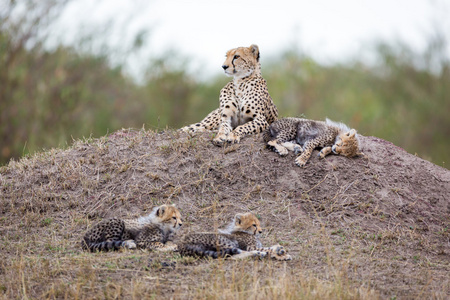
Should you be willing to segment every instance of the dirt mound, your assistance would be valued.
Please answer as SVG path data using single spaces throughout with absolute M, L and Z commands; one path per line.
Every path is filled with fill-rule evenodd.
M 1 251 L 7 258 L 0 266 L 0 295 L 7 297 L 30 296 L 61 295 L 65 279 L 77 284 L 65 289 L 69 296 L 104 295 L 111 285 L 122 288 L 119 295 L 129 297 L 136 288 L 136 276 L 127 276 L 135 269 L 139 278 L 153 277 L 143 282 L 142 291 L 149 291 L 145 284 L 152 282 L 151 292 L 158 296 L 160 290 L 165 290 L 168 297 L 207 295 L 217 299 L 234 292 L 227 284 L 239 267 L 259 277 L 241 282 L 244 295 L 249 296 L 257 279 L 259 288 L 270 285 L 272 289 L 255 295 L 285 298 L 287 290 L 295 299 L 305 287 L 305 279 L 317 297 L 329 295 L 339 298 L 433 297 L 445 299 L 450 293 L 450 243 L 450 171 L 410 154 L 388 142 L 374 137 L 360 137 L 364 156 L 352 159 L 332 155 L 323 160 L 318 160 L 316 151 L 303 169 L 295 166 L 293 153 L 283 158 L 265 148 L 259 136 L 245 138 L 240 144 L 219 148 L 210 143 L 213 135 L 208 133 L 193 136 L 173 131 L 159 133 L 148 131 L 122 130 L 101 139 L 78 141 L 69 150 L 53 150 L 11 163 L 0 171 L 0 197 Z M 176 203 L 182 212 L 186 227 L 182 231 L 213 230 L 226 224 L 236 212 L 252 211 L 260 216 L 265 229 L 262 239 L 265 245 L 283 244 L 294 258 L 293 263 L 265 262 L 220 265 L 224 280 L 217 289 L 206 287 L 202 280 L 211 281 L 211 274 L 216 274 L 218 262 L 189 260 L 161 254 L 131 255 L 122 253 L 88 254 L 82 252 L 78 242 L 86 228 L 101 218 L 116 216 L 125 217 L 138 216 L 163 203 Z M 33 267 L 46 265 L 49 275 L 38 276 Z M 105 267 L 104 257 L 114 261 L 116 268 Z M 296 279 L 285 281 L 274 281 L 274 277 Z M 339 294 L 335 289 L 337 285 L 340 292 L 347 290 L 353 294 Z M 63 265 L 65 271 L 60 270 L 51 260 Z M 73 290 L 83 284 L 91 287 Z M 85 278 L 93 274 L 90 281 Z

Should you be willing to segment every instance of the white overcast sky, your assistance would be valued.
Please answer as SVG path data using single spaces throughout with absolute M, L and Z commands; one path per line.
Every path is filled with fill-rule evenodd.
M 294 46 L 324 63 L 348 59 L 362 55 L 377 40 L 391 41 L 400 40 L 419 50 L 425 47 L 427 38 L 438 28 L 450 35 L 450 1 L 442 0 L 308 0 L 221 0 L 182 0 L 129 1 L 109 0 L 105 1 L 80 0 L 71 2 L 61 17 L 61 24 L 54 30 L 64 33 L 64 40 L 70 43 L 76 32 L 83 28 L 88 31 L 98 27 L 111 19 L 116 25 L 110 38 L 113 46 L 126 43 L 141 29 L 147 29 L 149 33 L 148 42 L 143 52 L 145 56 L 162 54 L 166 49 L 173 49 L 190 58 L 195 67 L 200 66 L 206 73 L 219 72 L 227 50 L 239 46 L 248 46 L 253 43 L 259 45 L 262 57 L 272 57 L 281 51 Z

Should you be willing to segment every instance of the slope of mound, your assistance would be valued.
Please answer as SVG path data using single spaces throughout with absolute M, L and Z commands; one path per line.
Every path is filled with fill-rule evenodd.
M 103 138 L 76 142 L 69 150 L 52 150 L 11 163 L 0 171 L 0 195 L 1 253 L 5 258 L 0 265 L 0 295 L 6 298 L 19 297 L 141 297 L 162 296 L 178 298 L 270 298 L 296 298 L 317 299 L 326 297 L 341 298 L 432 297 L 444 299 L 450 295 L 450 248 L 449 244 L 450 210 L 450 171 L 410 154 L 390 143 L 374 137 L 360 137 L 364 156 L 352 159 L 332 155 L 321 161 L 314 155 L 303 169 L 295 166 L 293 153 L 284 158 L 266 149 L 258 136 L 245 138 L 240 144 L 219 148 L 211 144 L 212 134 L 206 133 L 193 136 L 172 131 L 161 132 L 122 130 Z M 181 232 L 214 230 L 228 223 L 235 213 L 251 211 L 260 216 L 265 230 L 261 238 L 265 245 L 283 244 L 294 258 L 293 262 L 247 261 L 238 263 L 181 258 L 176 254 L 129 251 L 114 253 L 82 253 L 79 242 L 83 233 L 90 225 L 105 217 L 136 217 L 162 203 L 175 203 L 181 210 L 185 226 Z

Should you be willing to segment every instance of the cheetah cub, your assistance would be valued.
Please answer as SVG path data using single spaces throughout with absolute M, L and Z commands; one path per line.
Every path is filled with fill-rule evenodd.
M 231 256 L 234 259 L 240 259 L 248 257 L 264 257 L 268 256 L 274 259 L 281 260 L 291 260 L 291 257 L 282 246 L 278 245 L 270 247 L 263 247 L 259 239 L 259 235 L 262 231 L 259 221 L 253 213 L 246 213 L 244 214 L 237 214 L 227 228 L 216 233 L 211 232 L 201 233 L 195 233 L 187 234 L 178 245 L 178 249 L 181 255 L 186 256 L 213 257 L 212 258 Z
M 263 134 L 263 140 L 276 152 L 283 156 L 288 154 L 288 150 L 293 151 L 297 154 L 302 153 L 296 158 L 295 163 L 302 168 L 307 162 L 315 148 L 322 147 L 322 149 L 319 153 L 319 157 L 323 158 L 332 152 L 336 154 L 348 157 L 353 157 L 361 154 L 359 151 L 359 142 L 357 133 L 355 129 L 351 129 L 343 123 L 334 122 L 328 119 L 324 122 L 298 118 L 285 118 L 275 121 Z
M 106 219 L 100 222 L 87 231 L 82 241 L 82 249 L 89 251 L 101 251 L 118 250 L 122 248 L 135 249 L 133 248 L 154 249 L 162 251 L 176 251 L 176 245 L 170 241 L 171 235 L 177 231 L 182 225 L 181 216 L 179 210 L 173 205 L 163 205 L 155 207 L 149 215 L 140 217 L 136 219 L 129 219 L 125 220 L 117 218 Z

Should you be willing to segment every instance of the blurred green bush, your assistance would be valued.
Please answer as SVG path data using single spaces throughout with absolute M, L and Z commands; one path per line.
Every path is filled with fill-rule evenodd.
M 44 1 L 50 5 L 44 10 L 39 1 L 24 1 L 36 13 L 12 20 L 9 17 L 16 7 L 16 1 L 10 1 L 0 18 L 0 163 L 44 148 L 63 147 L 73 139 L 91 136 L 97 137 L 124 127 L 164 128 L 168 126 L 174 128 L 198 121 L 218 106 L 219 91 L 230 78 L 221 75 L 202 81 L 190 74 L 186 65 L 173 62 L 178 56 L 172 54 L 149 60 L 145 80 L 140 84 L 125 75 L 120 65 L 111 67 L 107 53 L 92 53 L 61 46 L 49 51 L 42 47 L 46 38 L 38 28 L 49 26 L 57 1 Z M 440 34 L 430 38 L 429 47 L 425 53 L 416 53 L 405 45 L 380 43 L 373 49 L 377 60 L 371 64 L 355 61 L 325 66 L 296 51 L 286 51 L 276 58 L 262 58 L 263 75 L 268 82 L 270 93 L 282 116 L 304 116 L 315 119 L 329 118 L 346 123 L 364 135 L 374 135 L 390 141 L 412 153 L 441 165 L 449 159 L 448 149 L 450 145 L 450 96 L 450 65 L 446 52 L 446 39 Z

